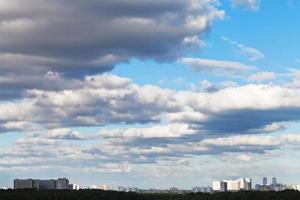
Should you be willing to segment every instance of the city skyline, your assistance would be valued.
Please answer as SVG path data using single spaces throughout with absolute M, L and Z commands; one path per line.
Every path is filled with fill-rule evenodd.
M 213 180 L 235 180 L 240 177 L 251 177 L 253 182 L 262 184 L 262 177 L 268 177 L 268 184 L 272 183 L 272 177 L 279 177 L 276 181 L 297 185 L 300 181 L 300 161 L 298 157 L 300 150 L 300 40 L 300 0 L 294 0 L 237 0 L 23 0 L 0 0 L 0 187 L 10 187 L 14 179 L 66 177 L 84 187 L 99 183 L 115 186 L 137 186 L 141 188 L 191 188 L 198 185 L 210 185 Z
M 86 186 L 76 183 L 71 182 L 68 178 L 62 177 L 57 178 L 44 179 L 22 178 L 24 179 L 16 178 L 14 179 L 12 187 L 2 187 L 8 189 L 41 189 L 52 190 L 69 189 L 73 190 L 86 189 L 97 189 L 104 190 L 127 191 L 150 190 L 164 191 L 167 190 L 181 190 L 197 192 L 200 190 L 200 192 L 208 193 L 215 192 L 222 192 L 227 191 L 232 192 L 241 191 L 262 190 L 256 187 L 261 187 L 268 186 L 277 187 L 287 189 L 295 185 L 295 190 L 300 190 L 300 184 L 293 184 L 281 183 L 277 182 L 277 177 L 272 177 L 272 182 L 268 184 L 268 177 L 262 177 L 261 182 L 256 183 L 252 181 L 252 178 L 248 177 L 237 178 L 229 180 L 230 179 L 215 180 L 211 182 L 211 185 L 204 185 L 200 183 L 192 188 L 178 188 L 173 186 L 169 188 L 149 187 L 151 188 L 142 188 L 137 185 L 119 185 L 116 183 L 113 185 L 108 185 L 104 183 L 95 183 L 91 185 Z M 226 183 L 225 189 L 220 189 L 222 183 Z
M 13 188 L 3 188 L 1 189 L 28 190 L 83 190 L 94 190 L 113 191 L 124 192 L 147 193 L 157 194 L 160 193 L 176 193 L 180 194 L 187 193 L 209 193 L 211 194 L 221 192 L 229 192 L 252 191 L 274 191 L 278 192 L 286 190 L 291 190 L 300 191 L 300 184 L 286 184 L 277 182 L 277 177 L 272 177 L 272 183 L 268 184 L 267 181 L 267 177 L 262 177 L 262 184 L 254 184 L 251 178 L 247 177 L 245 177 L 232 180 L 225 180 L 213 181 L 211 186 L 196 186 L 191 189 L 187 189 L 172 187 L 168 189 L 162 188 L 141 188 L 134 186 L 123 186 L 113 187 L 109 185 L 104 184 L 100 185 L 93 185 L 89 187 L 83 187 L 77 184 L 71 183 L 68 178 L 47 179 L 15 179 L 13 184 Z

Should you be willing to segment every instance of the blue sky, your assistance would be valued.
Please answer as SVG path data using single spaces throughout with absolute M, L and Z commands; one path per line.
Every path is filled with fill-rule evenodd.
M 262 1 L 259 10 L 254 11 L 252 10 L 233 8 L 229 1 L 222 1 L 221 8 L 226 10 L 226 16 L 223 20 L 215 21 L 211 30 L 205 39 L 206 46 L 200 50 L 189 54 L 194 57 L 199 57 L 209 59 L 213 59 L 234 61 L 256 65 L 259 69 L 279 73 L 288 73 L 288 68 L 297 68 L 300 64 L 296 61 L 299 56 L 297 39 L 299 34 L 299 29 L 295 27 L 299 22 L 299 2 L 295 1 L 292 4 L 287 1 L 280 1 L 275 4 L 269 1 Z M 232 77 L 217 77 L 213 75 L 201 74 L 196 74 L 184 66 L 175 62 L 171 63 L 158 63 L 150 60 L 146 61 L 141 61 L 133 60 L 131 63 L 123 64 L 113 70 L 113 73 L 123 76 L 129 77 L 139 84 L 156 84 L 161 80 L 168 79 L 175 80 L 179 78 L 183 78 L 189 82 L 196 83 L 204 79 L 213 81 L 232 80 Z M 264 53 L 265 58 L 254 62 L 249 61 L 239 50 L 236 46 L 230 44 L 221 38 L 226 37 L 248 46 L 254 47 Z M 180 87 L 177 89 L 182 89 L 183 85 L 173 84 L 169 84 L 165 87 Z M 154 76 L 149 76 L 150 72 Z M 244 80 L 235 80 L 242 82 Z
M 228 0 L 146 1 L 142 3 L 136 0 L 90 1 L 83 3 L 79 0 L 47 1 L 28 0 L 25 6 L 18 0 L 0 3 L 0 56 L 0 186 L 11 187 L 14 178 L 45 178 L 68 177 L 72 182 L 85 186 L 105 184 L 113 186 L 135 186 L 143 188 L 168 188 L 173 186 L 189 189 L 195 186 L 210 185 L 213 180 L 246 177 L 250 177 L 258 184 L 263 176 L 277 176 L 280 182 L 295 184 L 300 184 L 299 162 L 296 158 L 299 153 L 300 135 L 300 68 L 299 38 L 300 32 L 300 2 L 296 0 Z

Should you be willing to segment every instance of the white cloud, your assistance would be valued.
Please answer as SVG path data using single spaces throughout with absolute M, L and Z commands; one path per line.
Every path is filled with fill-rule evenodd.
M 286 121 L 294 121 L 298 120 L 300 90 L 296 88 L 290 88 L 287 86 L 283 86 L 263 84 L 250 84 L 242 86 L 219 88 L 215 91 L 204 92 L 184 91 L 177 91 L 165 89 L 151 85 L 140 86 L 133 84 L 130 80 L 115 76 L 110 75 L 89 76 L 82 82 L 82 88 L 58 91 L 29 90 L 27 98 L 16 102 L 8 102 L 0 105 L 0 124 L 4 132 L 10 130 L 7 123 L 14 124 L 43 126 L 52 129 L 68 127 L 87 126 L 102 126 L 110 124 L 160 123 L 161 122 L 195 125 L 200 129 L 204 129 L 209 132 L 247 132 L 253 129 L 260 129 L 270 124 Z M 247 121 L 249 116 L 253 115 L 261 117 L 250 124 Z M 229 122 L 234 124 L 230 126 L 224 126 Z
M 45 138 L 50 139 L 57 139 L 74 140 L 85 140 L 89 138 L 85 135 L 79 132 L 70 130 L 71 129 L 64 128 L 60 128 L 62 129 L 55 129 L 46 131 L 46 133 L 44 135 Z
M 260 72 L 250 75 L 248 78 L 249 81 L 255 81 L 257 82 L 271 80 L 275 80 L 276 78 L 276 74 L 273 72 L 265 71 L 261 71 L 263 72 Z
M 242 44 L 227 37 L 222 37 L 223 40 L 235 46 L 240 50 L 243 55 L 247 57 L 250 61 L 255 61 L 260 60 L 265 58 L 265 55 L 261 52 L 255 48 L 254 47 L 250 47 Z
M 232 1 L 232 5 L 235 7 L 241 7 L 252 10 L 258 10 L 260 6 L 260 1 L 262 0 L 230 0 Z
M 252 156 L 251 156 L 247 154 L 243 154 L 239 156 L 238 155 L 238 160 L 245 162 L 249 162 L 253 159 Z
M 216 60 L 207 59 L 193 58 L 183 58 L 179 61 L 184 64 L 189 68 L 196 72 L 208 72 L 223 73 L 238 74 L 243 73 L 250 70 L 250 71 L 255 69 L 255 66 L 250 66 L 242 63 L 230 61 Z
M 100 136 L 106 138 L 167 138 L 182 137 L 186 135 L 196 134 L 196 130 L 189 129 L 189 125 L 187 124 L 167 124 L 169 125 L 164 125 L 154 126 L 146 128 L 139 128 L 119 129 L 108 129 L 102 130 L 97 134 Z

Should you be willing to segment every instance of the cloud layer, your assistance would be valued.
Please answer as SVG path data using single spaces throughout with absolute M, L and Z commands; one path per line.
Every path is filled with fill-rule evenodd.
M 242 153 L 240 160 L 252 160 L 242 155 L 250 153 L 257 154 L 264 154 L 269 151 L 279 149 L 284 145 L 291 145 L 298 144 L 299 135 L 285 135 L 278 137 L 265 135 L 274 132 L 283 130 L 287 122 L 296 122 L 300 120 L 300 88 L 267 84 L 250 84 L 242 86 L 230 86 L 207 92 L 181 91 L 166 89 L 151 85 L 142 86 L 135 84 L 129 79 L 113 75 L 103 74 L 101 75 L 88 76 L 83 80 L 77 80 L 78 87 L 54 91 L 32 89 L 25 92 L 24 98 L 14 102 L 7 102 L 0 104 L 0 129 L 2 133 L 14 131 L 24 132 L 24 137 L 18 140 L 13 147 L 0 149 L 2 157 L 7 162 L 0 164 L 3 170 L 13 169 L 20 170 L 27 170 L 26 166 L 49 167 L 49 162 L 56 166 L 67 169 L 72 165 L 78 166 L 75 170 L 82 170 L 104 172 L 129 172 L 137 165 L 146 163 L 153 164 L 168 158 L 184 158 L 189 156 L 210 155 L 222 155 L 226 153 Z M 93 127 L 100 129 L 98 133 L 86 134 L 76 130 L 77 127 Z M 121 128 L 106 128 L 107 125 L 116 125 Z M 80 141 L 80 145 L 73 145 L 71 141 Z M 130 129 L 123 126 L 130 125 Z
M 299 104 L 300 93 L 299 89 L 286 86 L 281 86 L 265 84 L 252 84 L 241 86 L 229 87 L 210 92 L 177 91 L 166 89 L 151 85 L 140 86 L 133 83 L 128 79 L 111 75 L 100 75 L 96 76 L 89 76 L 80 82 L 81 87 L 60 91 L 28 90 L 25 98 L 17 102 L 9 102 L 0 105 L 0 124 L 2 128 L 13 129 L 36 125 L 51 128 L 71 127 L 82 126 L 103 126 L 111 124 L 130 124 L 159 123 L 164 121 L 168 123 L 185 123 L 191 125 L 194 129 L 207 131 L 215 134 L 220 133 L 224 134 L 231 133 L 247 132 L 253 129 L 260 129 L 272 124 L 289 121 L 295 121 L 299 120 L 300 103 Z M 253 116 L 256 120 L 250 120 Z

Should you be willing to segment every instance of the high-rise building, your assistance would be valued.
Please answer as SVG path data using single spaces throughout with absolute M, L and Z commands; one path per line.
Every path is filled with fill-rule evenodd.
M 80 186 L 76 184 L 69 184 L 69 189 L 72 190 L 80 190 Z
M 250 178 L 246 178 L 245 180 L 244 189 L 245 191 L 249 191 L 252 190 L 252 179 Z
M 267 177 L 263 177 L 263 185 L 267 185 Z
M 14 182 L 14 189 L 29 189 L 48 190 L 65 189 L 69 189 L 69 180 L 64 178 L 61 178 L 56 180 L 52 179 L 48 180 L 43 180 L 25 179 L 27 180 L 15 179 Z
M 277 179 L 278 178 L 274 177 L 272 179 L 272 185 L 276 186 L 275 185 L 277 184 Z
M 60 178 L 56 180 L 56 189 L 60 190 L 64 190 L 69 189 L 69 180 L 65 178 Z
M 29 179 L 26 180 L 22 179 L 24 180 L 20 179 L 15 179 L 14 182 L 14 189 L 39 189 L 39 185 L 37 180 Z
M 214 181 L 213 184 L 213 191 L 222 192 L 228 191 L 227 190 L 227 182 L 221 181 Z
M 241 182 L 238 180 L 225 180 L 226 181 L 223 181 L 227 183 L 227 190 L 230 191 L 239 191 L 241 188 Z
M 236 180 L 232 180 L 214 181 L 213 184 L 213 191 L 222 191 L 220 192 L 227 191 L 248 191 L 252 190 L 252 180 L 249 178 L 241 178 Z
M 38 180 L 39 185 L 39 189 L 42 190 L 55 190 L 56 188 L 56 180 L 52 179 L 48 180 Z

